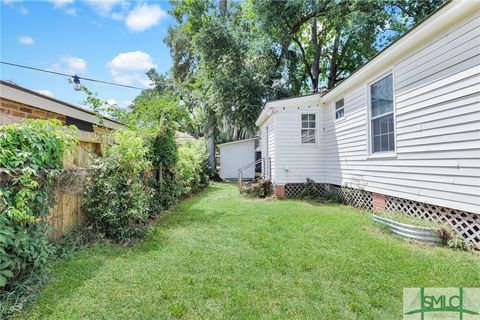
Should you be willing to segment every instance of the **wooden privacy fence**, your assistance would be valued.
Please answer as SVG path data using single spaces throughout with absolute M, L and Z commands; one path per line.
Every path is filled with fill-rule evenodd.
M 49 214 L 47 220 L 52 228 L 52 235 L 57 236 L 82 225 L 86 220 L 82 205 L 84 185 L 87 176 L 93 173 L 92 170 L 84 169 L 87 165 L 92 155 L 100 156 L 102 153 L 102 144 L 99 134 L 82 131 L 78 131 L 78 136 L 79 142 L 77 146 L 77 150 L 69 155 L 64 160 L 64 168 L 66 169 L 59 178 L 57 182 L 56 195 L 56 205 L 49 210 Z
M 64 170 L 57 179 L 54 187 L 55 193 L 55 206 L 51 207 L 46 220 L 51 227 L 51 236 L 59 236 L 71 230 L 84 224 L 86 219 L 82 205 L 83 197 L 83 193 L 87 177 L 95 174 L 95 170 L 89 169 L 74 168 Z

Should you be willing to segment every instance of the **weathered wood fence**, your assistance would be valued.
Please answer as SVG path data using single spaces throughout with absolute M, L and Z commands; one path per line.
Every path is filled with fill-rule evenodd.
M 48 221 L 53 230 L 52 233 L 54 236 L 58 236 L 70 230 L 80 226 L 85 222 L 85 215 L 82 209 L 83 191 L 82 184 L 85 180 L 79 175 L 84 174 L 81 170 L 75 170 L 75 168 L 84 168 L 88 165 L 89 160 L 92 155 L 102 155 L 102 144 L 98 134 L 83 131 L 79 131 L 79 141 L 76 152 L 74 152 L 64 160 L 64 168 L 67 169 L 66 174 L 66 180 L 71 180 L 73 184 L 63 183 L 62 188 L 59 188 L 56 195 L 56 205 L 49 210 Z

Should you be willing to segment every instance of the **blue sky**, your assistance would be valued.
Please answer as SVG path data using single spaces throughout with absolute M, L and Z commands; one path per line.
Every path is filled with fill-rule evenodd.
M 168 27 L 174 23 L 173 18 L 168 15 L 169 5 L 168 1 L 145 1 L 97 0 L 93 1 L 67 0 L 37 1 L 1 0 L 0 27 L 0 50 L 1 60 L 55 71 L 124 84 L 143 87 L 148 83 L 144 73 L 151 67 L 155 67 L 161 73 L 168 71 L 171 65 L 169 49 L 163 41 L 167 33 Z M 21 86 L 47 94 L 51 93 L 54 97 L 80 106 L 85 97 L 83 93 L 74 91 L 66 77 L 53 75 L 2 65 L 0 67 L 0 79 L 10 80 Z M 121 107 L 131 100 L 141 91 L 89 82 L 82 82 L 104 99 L 117 102 Z

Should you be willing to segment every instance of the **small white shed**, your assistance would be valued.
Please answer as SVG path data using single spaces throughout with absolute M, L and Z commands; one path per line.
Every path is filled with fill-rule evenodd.
M 225 180 L 232 180 L 238 178 L 238 169 L 243 167 L 256 161 L 256 140 L 259 138 L 251 138 L 249 139 L 239 140 L 218 145 L 220 152 L 220 177 Z M 243 179 L 253 179 L 255 176 L 255 166 L 252 166 L 243 172 Z

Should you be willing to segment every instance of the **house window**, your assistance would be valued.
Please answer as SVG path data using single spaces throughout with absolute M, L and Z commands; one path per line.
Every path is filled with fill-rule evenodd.
M 370 86 L 371 112 L 372 148 L 372 153 L 378 152 L 395 151 L 395 140 L 393 97 L 393 78 L 391 74 L 376 82 Z
M 302 114 L 301 117 L 301 122 L 302 126 L 301 133 L 301 140 L 302 144 L 315 144 L 316 142 L 316 115 L 314 114 Z
M 338 100 L 340 101 L 335 102 L 335 119 L 339 119 L 344 117 L 344 99 Z

